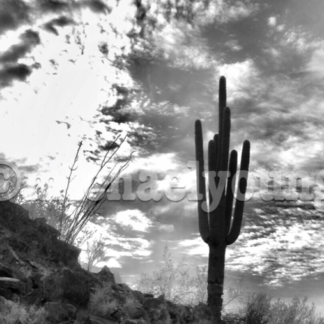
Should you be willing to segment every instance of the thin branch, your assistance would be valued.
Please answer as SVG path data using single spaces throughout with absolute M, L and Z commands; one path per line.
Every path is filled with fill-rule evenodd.
M 76 163 L 78 160 L 79 151 L 80 151 L 82 145 L 82 141 L 80 141 L 79 145 L 78 143 L 78 148 L 75 156 L 74 161 L 71 168 L 70 169 L 70 173 L 68 177 L 68 180 L 67 185 L 65 191 L 64 198 L 62 204 L 62 209 L 60 219 L 60 223 L 59 228 L 60 236 L 61 238 L 62 230 L 62 226 L 63 218 L 66 206 L 65 206 L 67 198 L 69 187 L 72 180 L 71 178 L 74 170 L 74 167 Z
M 111 174 L 115 169 L 118 163 L 116 163 L 112 169 L 106 177 L 100 188 L 98 192 L 99 197 L 94 201 L 90 201 L 88 197 L 100 173 L 107 164 L 107 163 L 111 161 L 114 156 L 126 139 L 127 135 L 123 138 L 121 142 L 118 146 L 112 153 L 109 157 L 108 155 L 114 145 L 116 145 L 118 138 L 119 140 L 120 134 L 110 145 L 102 161 L 96 174 L 93 178 L 86 192 L 78 206 L 76 207 L 71 215 L 72 221 L 67 231 L 65 239 L 68 242 L 72 244 L 91 216 L 100 209 L 105 199 L 107 193 L 112 184 L 123 170 L 127 168 L 131 159 L 133 151 L 127 161 L 121 166 L 112 179 L 110 179 Z

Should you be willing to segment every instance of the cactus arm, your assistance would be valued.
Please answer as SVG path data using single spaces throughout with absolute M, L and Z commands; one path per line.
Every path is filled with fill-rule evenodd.
M 224 76 L 223 75 L 220 79 L 219 88 L 219 129 L 220 141 L 222 138 L 224 126 L 223 123 L 223 116 L 224 110 L 227 104 L 226 84 L 226 80 Z M 221 142 L 220 145 L 221 147 Z
M 203 177 L 204 169 L 204 164 L 203 143 L 202 128 L 200 120 L 195 121 L 195 133 L 196 155 L 196 161 L 198 161 L 197 172 L 197 194 L 202 197 L 202 201 L 198 201 L 198 212 L 199 228 L 200 234 L 204 242 L 208 243 L 210 235 L 209 231 L 208 216 L 207 212 L 202 209 L 202 205 L 206 200 L 206 195 L 205 178 Z
M 227 171 L 228 169 L 229 145 L 230 147 L 230 134 L 231 122 L 230 117 L 231 119 L 231 113 L 230 108 L 226 107 L 224 111 L 223 124 L 224 127 L 221 140 L 221 151 L 220 170 L 223 171 Z
M 233 223 L 230 231 L 227 237 L 226 236 L 226 241 L 227 245 L 234 243 L 237 239 L 240 233 L 243 214 L 244 206 L 244 200 L 246 191 L 247 183 L 247 178 L 241 177 L 242 173 L 249 170 L 250 152 L 250 142 L 246 140 L 243 144 L 243 147 L 241 161 L 240 178 L 237 190 L 238 194 L 237 193 L 237 198 L 235 207 Z M 241 195 L 238 195 L 240 191 Z
M 219 134 L 215 134 L 213 139 L 214 139 L 215 146 L 217 154 L 216 158 L 214 162 L 216 167 L 215 169 L 216 173 L 215 182 L 217 188 L 219 180 L 217 176 L 220 166 L 220 143 Z
M 229 166 L 229 173 L 230 173 L 227 184 L 226 195 L 226 235 L 228 235 L 230 229 L 231 223 L 232 210 L 234 194 L 233 195 L 233 190 L 235 187 L 235 180 L 234 175 L 236 174 L 237 168 L 237 152 L 236 150 L 232 150 L 231 152 Z M 232 184 L 233 180 L 234 178 L 234 184 Z
M 217 145 L 215 141 L 210 139 L 208 147 L 208 166 L 209 174 L 208 172 L 209 186 L 209 207 L 212 203 L 212 200 L 215 195 L 214 191 L 216 190 L 216 185 L 212 185 L 217 183 L 216 182 L 216 164 L 215 162 L 217 158 L 219 152 L 217 150 Z

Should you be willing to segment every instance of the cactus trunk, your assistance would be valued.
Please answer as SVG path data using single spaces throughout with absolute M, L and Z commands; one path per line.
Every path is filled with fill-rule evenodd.
M 206 182 L 203 176 L 204 170 L 204 160 L 202 126 L 200 120 L 196 120 L 195 127 L 196 161 L 198 161 L 197 176 L 197 192 L 200 197 L 198 204 L 198 210 L 199 230 L 202 238 L 209 246 L 208 283 L 208 304 L 212 312 L 214 324 L 221 323 L 221 314 L 223 303 L 222 297 L 223 293 L 225 262 L 225 255 L 226 247 L 236 241 L 240 233 L 244 207 L 244 201 L 247 184 L 247 173 L 249 168 L 250 154 L 250 145 L 249 141 L 244 141 L 243 145 L 239 177 L 236 176 L 237 166 L 237 153 L 234 149 L 229 155 L 231 120 L 231 111 L 226 105 L 226 81 L 224 77 L 221 77 L 219 91 L 219 134 L 215 134 L 214 138 L 209 142 L 208 149 L 208 156 L 209 184 L 208 193 L 206 193 Z M 238 177 L 237 191 L 239 199 L 236 200 L 234 212 L 232 217 L 233 202 L 234 194 L 232 190 L 232 183 Z M 209 206 L 207 203 L 207 194 L 209 198 Z M 246 179 L 241 176 L 245 175 Z
M 212 312 L 213 318 L 219 320 L 221 317 L 222 306 L 223 302 L 223 298 L 224 272 L 225 258 L 226 244 L 222 244 L 216 247 L 209 245 L 209 253 L 208 276 L 208 300 L 207 302 Z

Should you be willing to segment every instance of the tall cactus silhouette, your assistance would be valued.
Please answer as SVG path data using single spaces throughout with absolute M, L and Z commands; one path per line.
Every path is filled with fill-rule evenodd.
M 219 134 L 215 134 L 213 139 L 209 141 L 208 150 L 208 164 L 209 204 L 207 204 L 206 183 L 204 176 L 204 158 L 202 128 L 201 121 L 197 120 L 195 124 L 196 161 L 198 161 L 197 174 L 197 192 L 202 199 L 198 201 L 198 209 L 199 229 L 202 239 L 208 244 L 209 248 L 208 281 L 208 304 L 212 312 L 215 323 L 220 322 L 223 299 L 222 300 L 224 279 L 225 257 L 226 247 L 236 241 L 240 233 L 241 226 L 244 207 L 244 200 L 247 184 L 247 172 L 249 168 L 250 152 L 250 142 L 246 140 L 243 144 L 239 181 L 234 213 L 232 218 L 232 209 L 234 197 L 233 191 L 235 187 L 231 185 L 237 177 L 234 178 L 237 170 L 237 150 L 232 150 L 229 158 L 231 118 L 230 108 L 226 107 L 226 81 L 225 77 L 221 77 L 219 87 Z

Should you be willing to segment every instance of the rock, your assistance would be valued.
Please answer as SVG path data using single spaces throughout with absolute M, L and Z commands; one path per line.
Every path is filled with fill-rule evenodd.
M 203 320 L 206 322 L 211 321 L 212 319 L 212 315 L 211 311 L 207 305 L 202 303 L 201 303 L 193 308 L 193 316 L 194 320 L 198 321 L 199 320 Z
M 88 283 L 82 275 L 81 273 L 72 271 L 72 270 L 65 268 L 65 269 L 54 272 L 47 276 L 42 278 L 43 284 L 43 290 L 47 299 L 51 301 L 56 301 L 62 299 L 73 304 L 80 306 L 86 306 L 89 300 L 90 294 L 90 288 Z
M 169 301 L 166 301 L 167 308 L 169 312 L 170 318 L 172 324 L 181 324 L 181 318 L 180 316 L 178 306 L 173 303 Z
M 44 307 L 48 314 L 46 318 L 49 321 L 54 324 L 63 322 L 62 321 L 70 320 L 70 315 L 68 311 L 64 306 L 64 305 L 59 302 L 47 302 L 44 306 Z
M 90 322 L 90 317 L 89 313 L 85 310 L 84 309 L 80 309 L 77 313 L 76 315 L 76 319 L 74 323 L 75 324 L 89 324 Z
M 89 324 L 115 324 L 119 322 L 115 321 L 114 321 L 106 319 L 102 317 L 91 315 L 89 317 L 90 321 Z
M 177 305 L 178 311 L 179 314 L 182 322 L 180 323 L 194 323 L 193 316 L 191 309 L 189 306 L 181 305 Z
M 7 300 L 5 297 L 1 296 L 0 297 L 0 304 L 4 304 L 8 301 Z
M 135 296 L 135 299 L 139 301 L 141 305 L 144 303 L 145 298 L 143 293 L 139 291 L 135 290 L 132 291 L 134 298 Z
M 170 317 L 165 300 L 153 298 L 149 298 L 144 301 L 143 307 L 145 310 L 148 316 L 151 323 L 158 324 L 162 324 L 169 323 L 170 321 Z
M 131 319 L 138 320 L 142 320 L 149 321 L 149 318 L 146 311 L 141 307 L 135 307 L 127 312 L 130 318 Z
M 23 231 L 25 226 L 25 228 L 30 226 L 29 212 L 22 207 L 16 204 L 14 204 L 9 201 L 4 201 L 0 202 L 0 225 L 14 233 L 19 233 Z
M 44 292 L 43 289 L 39 288 L 35 289 L 34 289 L 26 295 L 21 298 L 22 302 L 29 305 L 34 305 L 38 307 L 42 305 L 46 300 L 46 297 Z
M 0 297 L 3 297 L 8 300 L 12 300 L 13 298 L 13 292 L 8 289 L 2 288 L 0 288 Z
M 127 319 L 123 321 L 122 320 L 121 324 L 147 324 L 147 322 L 145 320 L 141 319 L 137 320 L 131 319 Z
M 0 277 L 10 277 L 12 278 L 14 274 L 13 273 L 12 269 L 11 269 L 3 264 L 3 263 L 0 262 Z
M 0 277 L 0 288 L 7 289 L 19 292 L 23 294 L 25 293 L 25 285 L 18 279 L 6 277 Z
M 114 283 L 115 285 L 115 280 L 114 275 L 107 266 L 104 266 L 101 270 L 101 271 L 94 275 L 101 281 L 107 283 Z
M 59 237 L 60 233 L 58 230 L 47 224 L 47 222 L 46 218 L 42 217 L 40 218 L 36 218 L 33 220 L 39 232 L 40 232 L 48 236 L 50 236 Z
M 60 262 L 64 265 L 74 268 L 79 268 L 78 259 L 81 250 L 67 243 L 57 239 L 59 233 L 58 231 L 42 221 L 29 219 L 29 212 L 20 206 L 7 201 L 0 203 L 0 226 L 5 233 L 10 233 L 6 239 L 7 244 L 17 252 L 17 257 L 16 259 L 24 264 L 21 260 L 28 255 L 27 260 L 30 261 L 36 261 L 41 260 L 43 264 L 47 260 L 57 263 Z

